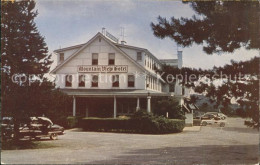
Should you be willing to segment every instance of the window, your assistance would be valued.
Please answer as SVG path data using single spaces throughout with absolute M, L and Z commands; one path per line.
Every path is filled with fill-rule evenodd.
M 119 75 L 113 75 L 112 78 L 112 87 L 119 87 Z
M 92 65 L 98 65 L 98 54 L 97 53 L 93 53 L 92 56 Z
M 137 52 L 137 61 L 142 61 L 142 56 L 141 52 Z
M 59 56 L 60 54 L 60 62 L 64 61 L 64 53 L 60 53 Z
M 115 53 L 109 53 L 109 60 L 108 65 L 114 65 L 115 63 Z
M 72 75 L 66 75 L 65 78 L 65 87 L 72 87 Z
M 92 78 L 92 85 L 90 86 L 94 87 L 98 87 L 98 75 L 93 75 Z
M 78 86 L 81 87 L 85 87 L 85 76 L 83 75 L 79 75 Z
M 134 75 L 128 75 L 128 87 L 134 87 L 135 83 L 135 79 Z

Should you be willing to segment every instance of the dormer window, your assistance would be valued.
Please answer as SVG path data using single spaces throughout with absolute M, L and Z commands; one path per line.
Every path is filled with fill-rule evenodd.
M 137 52 L 137 61 L 142 61 L 142 56 L 141 52 Z
M 60 59 L 59 58 L 60 62 L 64 61 L 64 53 L 60 53 L 59 55 Z

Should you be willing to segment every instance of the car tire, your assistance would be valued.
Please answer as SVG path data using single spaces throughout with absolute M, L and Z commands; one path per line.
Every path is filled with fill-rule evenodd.
M 222 115 L 221 119 L 224 120 L 227 118 L 223 116 Z
M 58 137 L 58 135 L 54 133 L 50 135 L 50 139 L 52 140 L 56 140 Z
M 225 123 L 221 122 L 223 123 L 220 123 L 220 127 L 225 127 Z
M 202 122 L 202 126 L 207 126 L 207 122 L 203 121 L 205 122 Z

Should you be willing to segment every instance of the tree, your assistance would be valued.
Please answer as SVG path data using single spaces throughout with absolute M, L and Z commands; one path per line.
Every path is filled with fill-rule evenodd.
M 202 1 L 200 2 L 184 2 L 185 4 L 189 4 L 196 13 L 192 18 L 183 18 L 185 17 L 177 18 L 173 17 L 169 20 L 160 16 L 158 18 L 158 23 L 151 23 L 151 25 L 153 32 L 156 37 L 163 38 L 168 37 L 173 40 L 178 44 L 184 47 L 188 47 L 194 43 L 203 45 L 203 50 L 208 54 L 226 52 L 232 52 L 237 49 L 244 46 L 249 49 L 260 49 L 260 39 L 259 24 L 260 10 L 259 1 L 241 1 L 237 2 L 227 1 L 212 1 L 206 2 Z
M 174 99 L 170 97 L 168 98 L 157 98 L 156 101 L 154 99 L 152 107 L 154 107 L 154 114 L 162 116 L 166 116 L 166 113 L 168 113 L 168 117 L 174 119 L 184 119 L 184 114 L 182 110 L 181 111 L 181 106 L 179 105 L 179 101 Z
M 231 65 L 226 65 L 223 67 L 215 67 L 210 70 L 206 70 L 186 68 L 181 69 L 175 68 L 168 66 L 162 69 L 161 73 L 165 72 L 162 77 L 167 82 L 167 75 L 172 74 L 173 77 L 180 78 L 179 82 L 187 87 L 194 88 L 195 92 L 203 94 L 210 99 L 211 103 L 215 103 L 213 107 L 217 109 L 221 107 L 221 110 L 226 113 L 230 114 L 231 112 L 230 106 L 232 98 L 236 100 L 240 107 L 246 113 L 245 116 L 246 117 L 252 118 L 255 123 L 254 126 L 259 127 L 259 75 L 259 58 L 256 57 L 248 61 L 240 62 L 231 61 Z M 181 79 L 181 77 L 190 76 L 194 74 L 193 79 Z M 213 82 L 217 80 L 222 82 L 217 87 Z M 202 82 L 200 78 L 207 77 L 208 82 Z M 179 74 L 180 76 L 176 76 Z
M 17 1 L 19 2 L 3 1 L 1 4 L 1 17 L 2 15 L 1 27 L 2 35 L 1 35 L 2 75 L 2 114 L 14 117 L 15 123 L 15 130 L 18 131 L 18 119 L 24 117 L 39 114 L 44 110 L 44 106 L 41 103 L 42 92 L 47 88 L 51 88 L 45 83 L 49 82 L 44 78 L 44 74 L 49 72 L 52 61 L 50 60 L 51 56 L 48 52 L 48 49 L 44 40 L 37 29 L 34 19 L 38 13 L 34 10 L 35 6 L 35 2 L 31 0 L 29 1 Z

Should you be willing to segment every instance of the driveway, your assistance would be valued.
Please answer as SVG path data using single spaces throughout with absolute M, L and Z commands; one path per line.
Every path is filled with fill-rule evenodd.
M 1 162 L 9 164 L 13 164 L 17 163 L 22 164 L 76 164 L 78 163 L 97 164 L 178 164 L 182 165 L 189 164 L 254 164 L 258 162 L 258 150 L 259 138 L 258 131 L 248 128 L 243 125 L 243 119 L 239 118 L 229 118 L 227 126 L 223 128 L 212 126 L 202 127 L 196 131 L 185 131 L 181 133 L 162 135 L 148 135 L 136 134 L 114 133 L 83 132 L 75 130 L 68 130 L 65 135 L 59 137 L 59 140 L 52 141 L 50 140 L 41 141 L 41 143 L 51 144 L 56 147 L 45 149 L 10 150 L 1 151 Z

